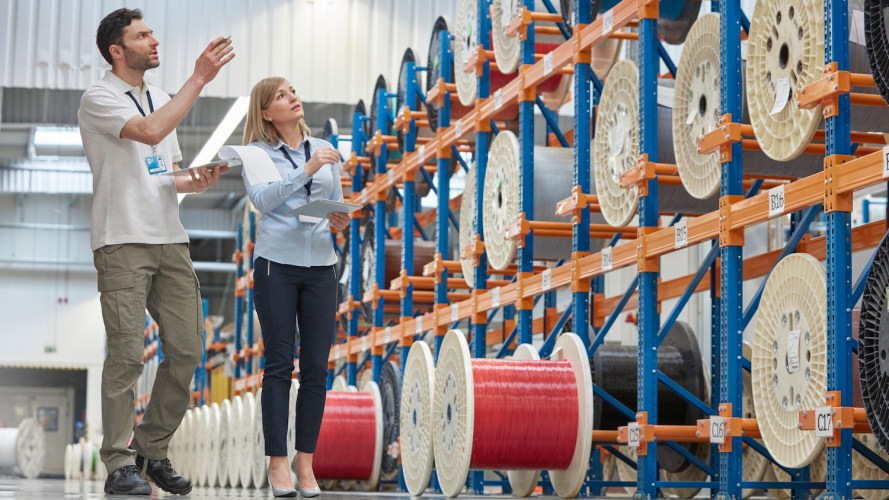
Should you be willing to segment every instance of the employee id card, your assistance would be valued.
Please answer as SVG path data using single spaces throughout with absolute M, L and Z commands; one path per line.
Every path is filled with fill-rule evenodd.
M 146 157 L 145 162 L 148 169 L 149 174 L 153 174 L 151 175 L 167 172 L 167 168 L 164 157 L 161 155 L 154 154 Z

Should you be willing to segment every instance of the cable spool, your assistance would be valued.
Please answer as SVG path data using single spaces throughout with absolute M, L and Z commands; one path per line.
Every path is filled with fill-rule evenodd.
M 189 443 L 189 438 L 191 431 L 192 409 L 187 409 L 180 425 L 174 433 L 173 441 L 175 463 L 181 475 L 188 478 L 192 478 L 191 469 Z
M 239 458 L 240 462 L 239 472 L 240 476 L 240 483 L 242 488 L 250 488 L 253 484 L 254 441 L 255 427 L 261 427 L 261 423 L 257 424 L 256 415 L 258 406 L 255 394 L 248 392 L 242 396 L 241 429 L 241 444 L 239 449 L 242 454 Z
M 64 460 L 63 464 L 64 468 L 63 473 L 65 481 L 73 479 L 73 444 L 70 443 L 65 446 Z
M 383 453 L 381 459 L 380 474 L 381 480 L 393 480 L 397 478 L 399 473 L 398 467 L 399 449 L 399 425 L 402 381 L 401 372 L 397 364 L 391 361 L 385 363 L 381 366 L 379 387 L 381 400 L 383 424 L 382 438 Z M 362 383 L 362 387 L 367 385 Z
M 410 348 L 404 367 L 404 374 L 400 412 L 400 421 L 402 466 L 405 483 L 411 496 L 419 496 L 424 493 L 431 477 L 433 466 L 433 416 L 432 391 L 435 384 L 432 352 L 427 343 L 423 341 L 416 341 Z
M 450 22 L 447 17 L 441 16 L 435 20 L 428 50 L 426 77 L 426 94 L 438 83 L 439 79 L 446 76 L 442 74 L 441 59 L 441 34 L 448 31 L 452 36 L 454 34 L 449 27 Z M 439 106 L 434 103 L 427 103 L 426 109 L 430 127 L 434 133 L 438 128 L 438 120 Z M 451 101 L 451 117 L 463 117 L 473 106 L 465 107 L 458 101 Z M 455 73 L 454 64 L 452 64 L 450 71 L 445 79 L 449 82 L 455 82 Z M 449 46 L 453 43 L 448 41 Z
M 620 178 L 627 171 L 637 166 L 640 151 L 639 122 L 639 73 L 637 63 L 629 60 L 621 60 L 613 67 L 605 84 L 598 112 L 595 137 L 591 151 L 591 162 L 602 213 L 606 221 L 613 226 L 623 226 L 630 222 L 637 213 L 639 201 L 639 190 L 637 186 L 626 189 L 620 188 Z M 693 197 L 681 186 L 661 184 L 658 188 L 658 209 L 665 213 L 707 213 L 717 208 L 716 200 L 699 200 Z M 658 162 L 673 163 L 670 124 L 672 120 L 672 111 L 669 107 L 658 105 L 658 130 L 664 132 L 658 136 Z M 658 85 L 669 86 L 670 82 L 664 81 Z
M 575 334 L 566 333 L 559 336 L 551 362 L 471 359 L 464 334 L 453 329 L 445 337 L 438 356 L 433 397 L 433 445 L 438 480 L 445 495 L 453 498 L 462 492 L 469 469 L 549 469 L 554 490 L 562 497 L 573 497 L 578 493 L 588 469 L 591 444 L 593 402 L 589 364 L 584 346 Z
M 328 393 L 316 450 L 312 465 L 318 479 L 357 480 L 363 489 L 370 490 L 375 489 L 379 478 L 383 441 L 383 421 L 380 394 L 378 385 L 372 381 L 363 386 L 362 392 L 332 391 Z
M 889 480 L 889 475 L 869 460 L 865 458 L 859 453 L 856 452 L 852 454 L 852 468 L 853 480 Z M 869 449 L 885 460 L 889 460 L 889 455 L 881 449 L 874 435 L 872 434 L 863 434 L 855 437 L 860 441 Z M 866 500 L 884 500 L 889 499 L 889 490 L 881 489 L 856 489 L 853 493 L 854 496 L 860 496 Z
M 323 490 L 328 491 L 336 489 L 349 490 L 354 489 L 354 486 L 351 481 L 339 481 L 331 479 L 318 479 L 319 485 Z M 344 392 L 349 391 L 351 386 L 348 385 L 345 375 L 338 375 L 333 380 L 331 387 L 327 392 L 328 398 L 332 392 Z
M 82 444 L 81 449 L 81 470 L 82 478 L 87 481 L 93 480 L 93 470 L 94 446 L 92 442 L 86 439 Z
M 298 380 L 294 378 L 291 382 L 291 387 L 289 393 L 289 409 L 287 423 L 288 424 L 286 441 L 287 443 L 288 463 L 292 463 L 296 455 L 295 442 L 296 427 L 295 424 L 295 411 L 299 386 Z M 290 410 L 294 410 L 294 414 L 290 414 Z
M 240 464 L 243 460 L 243 455 L 241 447 L 244 441 L 241 436 L 243 430 L 241 426 L 243 409 L 243 402 L 241 396 L 238 395 L 233 397 L 230 401 L 231 410 L 229 419 L 228 442 L 225 448 L 227 456 L 224 462 L 227 466 L 227 476 L 230 487 L 235 488 L 241 486 L 240 477 Z
M 218 455 L 217 462 L 217 468 L 218 482 L 219 486 L 225 488 L 229 486 L 229 453 L 230 440 L 229 436 L 232 419 L 232 405 L 230 399 L 224 399 L 219 409 L 219 424 L 217 432 L 218 445 L 217 450 Z
M 514 260 L 519 242 L 506 238 L 506 229 L 515 224 L 521 212 L 520 201 L 520 150 L 518 138 L 510 131 L 501 131 L 492 142 L 489 153 L 489 160 L 486 172 L 483 200 L 484 234 L 488 260 L 494 269 L 504 269 Z M 562 222 L 555 214 L 555 207 L 559 201 L 570 196 L 573 184 L 573 148 L 551 148 L 534 146 L 534 221 Z M 571 253 L 571 239 L 534 237 L 533 258 L 543 260 L 556 260 L 569 257 Z M 591 223 L 602 223 L 601 216 L 591 213 Z M 598 251 L 595 239 L 592 243 L 591 251 Z
M 657 351 L 658 369 L 702 401 L 708 401 L 707 380 L 696 336 L 689 325 L 677 320 Z M 597 349 L 590 363 L 594 383 L 606 392 L 629 408 L 635 408 L 638 400 L 638 368 L 639 350 L 637 346 L 625 346 L 604 344 Z M 658 408 L 658 425 L 696 425 L 698 419 L 707 418 L 702 412 L 665 386 L 659 383 L 657 396 Z M 628 418 L 597 396 L 594 405 L 595 411 L 594 428 L 612 430 L 627 424 Z M 667 472 L 677 473 L 693 467 L 686 459 L 666 446 L 658 446 L 658 465 Z M 680 444 L 692 454 L 697 454 L 697 448 L 710 446 L 705 444 Z
M 822 78 L 825 52 L 823 0 L 817 0 L 802 2 L 798 0 L 766 0 L 757 3 L 754 9 L 749 37 L 746 78 L 748 105 L 755 135 L 764 152 L 773 159 L 787 161 L 798 157 L 810 142 L 822 122 L 822 105 L 809 109 L 799 109 L 797 91 Z M 881 131 L 885 126 L 885 112 L 881 107 L 857 106 L 850 115 L 852 131 Z M 870 73 L 866 48 L 858 43 L 849 43 L 850 70 L 854 73 Z M 849 0 L 849 21 L 854 22 L 855 11 L 864 11 L 864 0 Z M 876 94 L 876 89 L 853 87 L 854 92 Z M 788 92 L 786 100 L 778 94 L 778 89 Z M 852 25 L 851 30 L 861 30 L 859 26 Z
M 823 406 L 827 386 L 826 357 L 826 276 L 824 268 L 816 258 L 806 254 L 792 254 L 780 261 L 768 277 L 757 313 L 753 343 L 752 372 L 753 397 L 758 417 L 763 442 L 777 463 L 789 468 L 799 468 L 811 463 L 824 446 L 824 439 L 815 437 L 813 432 L 800 430 L 798 411 Z
M 396 103 L 392 113 L 397 115 L 404 106 L 410 105 L 413 110 L 420 110 L 421 102 L 419 96 L 415 95 L 410 97 L 410 102 L 407 93 L 407 63 L 416 63 L 416 58 L 412 49 L 406 48 L 400 67 L 396 92 Z M 430 186 L 423 175 L 417 175 L 415 179 L 415 189 L 419 197 L 424 198 L 430 191 Z M 406 136 L 400 128 L 396 132 L 398 143 L 399 152 L 405 153 L 405 140 Z M 419 138 L 430 138 L 434 137 L 434 133 L 427 127 L 418 127 L 416 135 Z M 451 173 L 453 173 L 458 164 L 456 158 L 451 158 Z
M 590 66 L 594 73 L 600 80 L 604 80 L 613 65 L 618 61 L 622 46 L 622 40 L 606 38 L 591 48 L 591 53 L 592 61 Z M 568 31 L 569 35 L 573 35 L 573 30 L 575 23 L 575 0 L 561 0 L 560 10 L 566 30 Z M 592 15 L 591 22 L 597 17 L 599 0 L 591 0 L 591 9 Z
M 265 446 L 262 419 L 262 404 L 261 406 L 263 388 L 260 388 L 257 392 L 255 399 L 255 405 L 253 429 L 252 440 L 253 441 L 252 448 L 253 453 L 251 469 L 252 473 L 252 483 L 256 489 L 264 488 L 267 482 L 266 477 L 267 465 L 267 461 L 265 453 Z
M 203 485 L 203 470 L 205 462 L 204 458 L 205 440 L 203 434 L 204 425 L 203 408 L 196 406 L 193 410 L 193 414 L 191 430 L 191 467 L 192 479 L 196 485 Z
M 201 405 L 199 416 L 197 423 L 198 451 L 197 462 L 198 469 L 197 480 L 197 484 L 201 486 L 207 486 L 209 482 L 209 461 L 211 441 L 213 434 L 211 433 L 210 408 L 208 405 Z
M 206 484 L 209 488 L 217 486 L 219 477 L 219 461 L 220 427 L 220 412 L 218 403 L 212 403 L 207 414 L 206 419 L 208 439 L 207 452 L 207 480 Z
M 694 197 L 700 199 L 709 198 L 719 192 L 720 180 L 720 160 L 718 154 L 698 154 L 697 140 L 700 136 L 718 128 L 722 112 L 720 107 L 721 65 L 719 48 L 720 32 L 719 14 L 709 13 L 701 16 L 690 31 L 677 69 L 672 119 L 673 144 L 679 175 L 686 190 Z M 805 177 L 823 169 L 822 158 L 812 155 L 806 155 L 791 163 L 779 162 L 758 151 L 743 151 L 742 162 L 745 174 L 771 174 L 784 177 Z M 745 101 L 742 122 L 750 122 Z
M 339 135 L 339 131 L 337 121 L 333 118 L 328 118 L 324 123 L 320 137 L 323 140 L 332 143 L 332 139 L 334 135 Z
M 886 313 L 889 303 L 887 303 L 887 290 L 889 290 L 889 242 L 884 238 L 876 252 L 872 267 L 867 277 L 866 287 L 863 295 L 858 328 L 859 343 L 858 358 L 859 365 L 858 370 L 864 407 L 875 438 L 883 450 L 889 450 L 889 410 L 886 405 L 889 400 L 889 386 L 886 382 L 889 375 L 889 363 L 887 353 L 889 349 L 889 320 Z
M 454 64 L 457 90 L 460 103 L 468 107 L 474 105 L 477 95 L 477 77 L 475 72 L 464 73 L 464 65 L 475 52 L 479 43 L 476 31 L 478 7 L 477 0 L 459 0 L 457 8 L 457 19 L 454 43 Z M 545 104 L 551 109 L 558 109 L 564 102 L 569 90 L 571 80 L 570 75 L 555 74 L 537 86 L 537 91 Z M 502 68 L 500 71 L 490 70 L 490 91 L 491 95 L 514 78 L 515 74 L 505 74 L 501 71 L 513 73 Z M 502 111 L 493 117 L 498 120 L 514 119 L 518 112 L 518 105 L 505 105 Z M 535 44 L 535 53 L 548 53 L 555 49 L 559 44 Z M 457 114 L 452 113 L 452 118 L 460 118 Z
M 826 482 L 827 453 L 824 448 L 815 458 L 810 465 L 810 482 Z M 771 464 L 765 475 L 765 481 L 778 481 L 789 482 L 792 480 L 791 476 L 777 465 Z M 780 500 L 788 500 L 792 498 L 792 491 L 789 489 L 768 489 L 768 493 Z M 810 493 L 811 498 L 816 498 L 824 490 L 818 489 L 812 489 Z
M 383 75 L 379 75 L 375 84 L 371 107 L 369 111 L 370 121 L 370 132 L 367 137 L 370 139 L 377 129 L 378 125 L 377 119 L 378 107 L 378 91 L 383 90 L 387 92 L 387 104 L 390 114 L 394 114 L 396 111 L 394 99 L 388 97 L 388 88 L 386 80 Z M 381 131 L 383 136 L 392 135 L 394 123 L 391 117 L 387 114 L 385 118 L 385 124 Z M 396 162 L 401 160 L 401 152 L 398 150 L 389 150 L 387 159 Z M 371 174 L 377 171 L 377 164 L 378 158 L 370 154 L 372 171 Z M 395 203 L 393 198 L 392 203 Z
M 680 481 L 684 482 L 689 481 L 703 481 L 707 479 L 706 473 L 694 466 L 690 467 L 682 472 L 674 473 L 663 471 L 663 480 L 673 482 Z M 659 489 L 659 497 L 693 498 L 700 492 L 700 488 L 682 488 L 667 487 Z M 619 459 L 614 459 L 616 471 L 620 482 L 637 482 L 637 470 Z M 700 446 L 696 448 L 695 456 L 705 463 L 709 463 L 710 457 L 710 446 Z M 617 449 L 629 459 L 635 462 L 638 458 L 636 448 L 622 446 Z M 633 493 L 636 488 L 626 488 L 627 493 Z M 658 447 L 658 451 L 666 445 L 661 445 Z
M 472 287 L 474 283 L 474 273 L 475 259 L 472 257 L 463 257 L 463 249 L 472 243 L 474 238 L 477 217 L 476 208 L 476 191 L 477 177 L 476 170 L 477 164 L 474 163 L 467 172 L 465 179 L 465 186 L 461 200 L 459 224 L 459 238 L 458 255 L 460 260 L 462 273 L 467 283 Z
M 366 226 L 363 240 L 360 246 L 362 260 L 361 277 L 361 284 L 360 288 L 364 294 L 372 293 L 377 281 L 375 277 L 377 254 L 377 248 L 375 242 L 375 221 L 369 221 Z M 402 268 L 402 244 L 401 240 L 385 239 L 385 288 L 388 288 L 390 282 L 399 276 Z M 436 242 L 414 239 L 414 261 L 413 276 L 423 276 L 423 266 L 434 259 Z M 373 317 L 373 303 L 363 303 L 362 308 L 365 317 L 369 322 Z M 357 297 L 353 300 L 362 300 L 362 297 Z
M 885 0 L 865 0 L 863 13 L 866 48 L 872 73 L 877 87 L 884 100 L 889 104 L 889 3 Z M 853 9 L 853 19 L 855 13 Z
M 755 482 L 763 480 L 767 470 L 771 463 L 768 459 L 749 446 L 743 446 L 742 451 L 742 480 L 745 482 Z M 742 418 L 756 419 L 757 416 L 753 398 L 752 385 L 752 378 L 750 372 L 746 370 L 742 370 Z M 749 360 L 752 359 L 752 346 L 746 342 L 743 345 L 743 356 Z M 756 490 L 752 489 L 742 489 L 742 498 L 746 499 L 752 496 Z

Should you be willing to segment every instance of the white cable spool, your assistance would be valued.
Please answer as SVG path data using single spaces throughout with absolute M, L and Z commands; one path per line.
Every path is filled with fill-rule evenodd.
M 623 41 L 611 38 L 607 38 L 602 40 L 591 48 L 591 61 L 590 66 L 596 76 L 601 80 L 605 80 L 610 70 L 620 57 Z M 560 9 L 566 30 L 568 31 L 569 35 L 573 35 L 573 27 L 576 23 L 575 0 L 561 0 Z M 592 22 L 598 16 L 600 3 L 595 3 L 599 0 L 594 0 L 591 6 Z
M 452 330 L 445 336 L 438 358 L 433 395 L 433 446 L 438 480 L 444 494 L 454 498 L 463 490 L 470 465 L 474 437 L 475 401 L 471 358 L 465 336 L 459 330 Z M 578 400 L 578 437 L 570 464 L 566 470 L 549 470 L 553 489 L 564 499 L 576 496 L 584 481 L 589 465 L 589 457 L 592 445 L 593 406 L 592 385 L 588 355 L 578 336 L 564 332 L 557 341 L 551 359 L 569 361 L 575 376 Z
M 180 439 L 180 456 L 179 463 L 182 470 L 181 474 L 190 479 L 194 479 L 193 439 L 194 429 L 194 414 L 193 409 L 188 409 L 185 414 L 181 428 L 177 433 L 181 434 Z
M 240 482 L 242 488 L 248 488 L 252 487 L 253 483 L 254 430 L 256 425 L 256 417 L 258 402 L 254 394 L 250 392 L 246 392 L 242 399 L 243 409 L 241 416 L 241 433 L 242 443 L 240 450 L 242 454 L 239 458 L 242 463 L 239 468 L 240 474 Z
M 690 465 L 683 472 L 671 473 L 661 469 L 664 481 L 696 481 L 704 481 L 709 477 L 706 473 L 694 465 Z M 688 499 L 694 497 L 700 492 L 700 488 L 667 488 L 659 488 L 661 494 L 665 497 Z M 625 482 L 635 482 L 637 478 L 637 470 L 620 460 L 614 459 L 619 480 Z M 705 463 L 709 463 L 710 457 L 710 446 L 701 446 L 696 448 L 696 456 Z M 634 461 L 638 460 L 636 448 L 626 447 L 621 447 L 617 449 L 628 458 Z M 627 493 L 633 493 L 635 488 L 627 488 Z
M 540 470 L 511 470 L 507 471 L 508 480 L 513 491 L 514 496 L 521 497 L 528 497 L 533 493 L 540 479 Z M 522 344 L 517 347 L 511 359 L 517 360 L 540 361 L 539 353 L 530 344 Z
M 805 254 L 794 254 L 786 257 L 775 266 L 767 280 L 756 316 L 752 358 L 752 377 L 753 395 L 763 442 L 775 460 L 784 467 L 797 468 L 810 464 L 824 447 L 824 439 L 816 437 L 813 432 L 799 429 L 799 411 L 823 406 L 827 388 L 826 317 L 826 274 L 823 266 L 815 257 Z
M 720 14 L 708 13 L 700 17 L 689 32 L 676 73 L 672 122 L 672 143 L 679 175 L 686 190 L 694 197 L 700 199 L 709 198 L 719 192 L 721 172 L 719 154 L 699 154 L 697 143 L 699 137 L 718 128 L 721 115 L 720 30 Z M 791 163 L 778 162 L 759 151 L 743 151 L 742 162 L 745 174 L 771 174 L 783 177 L 805 177 L 823 168 L 822 158 L 812 155 L 806 155 Z M 745 101 L 742 122 L 749 122 Z
M 241 395 L 238 395 L 231 399 L 231 412 L 229 420 L 228 439 L 226 464 L 228 468 L 227 476 L 231 487 L 236 488 L 241 485 L 240 474 L 240 465 L 242 461 L 243 451 L 242 447 L 244 441 L 242 437 L 243 430 L 242 423 L 243 403 Z
M 462 273 L 467 283 L 472 287 L 474 282 L 474 273 L 475 259 L 470 257 L 463 257 L 462 253 L 465 248 L 472 243 L 475 234 L 476 220 L 476 180 L 477 176 L 476 171 L 477 164 L 473 163 L 470 167 L 465 178 L 465 185 L 461 200 L 459 223 L 459 243 L 457 251 L 460 259 Z
M 859 453 L 853 451 L 852 458 L 852 472 L 853 480 L 889 480 L 889 475 Z M 869 449 L 885 460 L 889 460 L 889 454 L 882 450 L 873 434 L 862 434 L 855 437 Z M 856 489 L 853 493 L 854 496 L 860 496 L 866 500 L 884 500 L 889 499 L 889 490 L 883 489 Z
M 212 403 L 206 416 L 208 442 L 207 449 L 207 480 L 206 484 L 209 488 L 218 486 L 219 471 L 220 418 L 219 403 Z
M 267 464 L 267 460 L 265 452 L 265 446 L 262 419 L 262 387 L 257 392 L 254 416 L 253 433 L 253 451 L 252 464 L 253 484 L 256 489 L 265 488 L 267 482 L 266 478 Z
M 287 444 L 288 464 L 293 463 L 296 454 L 295 443 L 296 434 L 295 417 L 295 413 L 299 384 L 297 379 L 292 379 L 291 386 L 289 393 L 289 405 L 287 421 L 287 436 L 286 440 Z
M 82 476 L 84 480 L 89 481 L 94 480 L 94 470 L 95 448 L 94 444 L 90 440 L 86 440 L 81 450 L 82 454 Z
M 759 453 L 750 446 L 744 446 L 742 450 L 742 480 L 746 482 L 757 482 L 762 480 L 770 463 L 768 459 Z M 753 398 L 751 373 L 746 370 L 742 370 L 742 417 L 747 418 L 756 419 L 757 416 Z M 743 345 L 743 356 L 749 360 L 752 358 L 752 346 L 745 342 Z M 744 489 L 742 492 L 742 498 L 746 499 L 753 495 L 756 490 L 752 489 Z M 689 37 L 693 36 L 689 33 Z
M 198 430 L 197 435 L 199 440 L 198 445 L 199 454 L 198 459 L 198 469 L 197 482 L 199 486 L 208 486 L 209 482 L 209 457 L 211 454 L 211 441 L 213 437 L 210 419 L 210 406 L 205 404 L 201 406 L 200 417 L 197 422 L 198 426 Z
M 403 476 L 409 492 L 413 496 L 419 496 L 424 493 L 431 477 L 433 466 L 433 454 L 432 429 L 434 424 L 433 417 L 432 392 L 434 385 L 434 367 L 432 354 L 427 342 L 417 340 L 410 348 L 405 364 L 400 413 L 400 450 L 402 457 Z
M 194 407 L 191 411 L 191 419 L 188 437 L 188 441 L 189 471 L 190 474 L 189 479 L 197 485 L 200 471 L 200 455 L 199 450 L 200 442 L 200 438 L 199 434 L 200 430 L 201 411 L 200 407 Z
M 0 469 L 16 469 L 25 479 L 33 479 L 38 476 L 44 465 L 46 450 L 45 438 L 42 426 L 36 419 L 30 417 L 22 420 L 16 428 L 0 428 Z
M 70 443 L 65 445 L 64 464 L 64 477 L 66 481 L 73 479 L 73 444 Z
M 95 458 L 94 463 L 94 480 L 99 481 L 103 481 L 107 479 L 108 474 L 107 467 L 101 459 L 101 448 L 103 441 L 103 435 L 100 434 L 95 436 L 94 447 L 95 452 L 94 453 Z
M 475 72 L 464 72 L 464 65 L 475 52 L 479 44 L 477 30 L 477 21 L 478 9 L 477 0 L 459 0 L 457 6 L 456 22 L 453 45 L 453 62 L 457 92 L 460 103 L 466 106 L 473 106 L 477 95 L 477 77 Z
M 601 457 L 602 469 L 602 480 L 607 481 L 614 480 L 617 471 L 616 470 L 617 465 L 616 464 L 617 459 L 610 453 L 606 452 L 604 449 L 599 452 L 605 455 Z
M 72 460 L 71 464 L 72 472 L 72 479 L 77 480 L 82 480 L 82 465 L 81 444 L 85 441 L 82 437 L 79 442 L 72 445 Z
M 639 88 L 639 71 L 636 62 L 629 60 L 622 60 L 613 67 L 605 84 L 597 116 L 595 137 L 591 149 L 591 167 L 595 179 L 596 193 L 599 197 L 602 214 L 610 225 L 618 227 L 628 224 L 637 213 L 639 202 L 639 189 L 637 185 L 626 189 L 620 187 L 621 176 L 629 170 L 637 167 L 640 155 Z M 704 214 L 714 210 L 718 207 L 717 200 L 703 200 L 692 197 L 684 187 L 665 184 L 658 186 L 658 210 L 662 213 Z M 671 128 L 673 112 L 671 100 L 666 98 L 657 105 L 657 133 L 658 162 L 669 164 L 674 163 Z M 666 96 L 672 93 L 673 80 L 658 81 L 658 91 Z
M 522 42 L 518 36 L 508 36 L 506 33 L 508 26 L 513 19 L 519 16 L 523 2 L 519 0 L 492 0 L 491 5 L 491 25 L 492 43 L 496 62 L 500 72 L 505 73 L 514 73 L 519 67 L 521 60 L 521 52 Z M 537 33 L 535 37 L 535 53 L 544 52 L 539 45 L 543 44 L 554 46 L 564 43 L 565 39 L 562 35 L 547 35 Z M 535 6 L 534 11 L 542 12 L 546 10 L 542 2 L 537 1 Z
M 219 407 L 219 425 L 217 431 L 218 444 L 217 449 L 218 456 L 217 461 L 217 471 L 218 483 L 220 487 L 225 488 L 229 486 L 229 470 L 228 463 L 229 453 L 228 449 L 229 445 L 229 437 L 232 408 L 230 399 L 225 399 Z
M 506 230 L 515 224 L 521 212 L 520 199 L 521 181 L 520 144 L 514 132 L 504 130 L 492 141 L 485 177 L 483 198 L 484 238 L 488 261 L 493 268 L 502 270 L 512 263 L 518 250 L 518 241 L 506 238 Z M 557 203 L 570 196 L 573 184 L 573 149 L 536 146 L 534 150 L 534 208 L 533 221 L 564 222 L 555 213 Z M 533 257 L 538 260 L 555 260 L 571 257 L 571 238 L 534 237 Z M 591 214 L 591 223 L 602 223 L 602 218 L 597 214 Z M 601 244 L 600 240 L 592 240 L 591 251 L 597 251 Z
M 364 387 L 365 384 L 370 381 L 373 381 L 373 372 L 372 368 L 366 368 L 360 372 L 357 378 L 357 387 Z

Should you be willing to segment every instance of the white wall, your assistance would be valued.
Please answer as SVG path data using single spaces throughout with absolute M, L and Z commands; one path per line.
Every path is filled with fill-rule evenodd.
M 169 92 L 177 91 L 192 71 L 195 59 L 214 37 L 231 35 L 237 56 L 206 89 L 204 95 L 222 97 L 246 96 L 255 82 L 267 76 L 280 75 L 289 78 L 308 102 L 352 103 L 362 98 L 369 101 L 377 75 L 382 72 L 390 82 L 396 80 L 403 52 L 409 45 L 424 62 L 433 24 L 440 14 L 455 18 L 456 0 L 188 0 L 133 0 L 126 3 L 118 0 L 0 0 L 0 87 L 84 89 L 108 68 L 95 46 L 95 31 L 103 16 L 119 7 L 141 8 L 161 43 L 159 47 L 161 67 L 148 73 L 147 79 Z

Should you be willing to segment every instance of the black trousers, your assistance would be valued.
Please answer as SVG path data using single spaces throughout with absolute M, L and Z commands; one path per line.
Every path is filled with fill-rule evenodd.
M 262 397 L 262 415 L 266 456 L 288 456 L 286 438 L 290 415 L 289 398 L 294 363 L 297 323 L 300 333 L 299 348 L 300 386 L 295 409 L 296 427 L 296 451 L 314 453 L 319 435 L 326 397 L 326 381 L 329 353 L 334 335 L 337 304 L 337 279 L 334 266 L 301 267 L 275 263 L 258 256 L 254 266 L 254 299 L 263 335 L 265 362 Z

